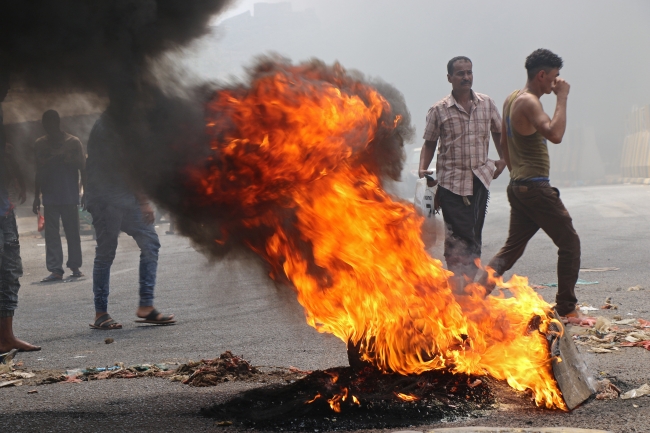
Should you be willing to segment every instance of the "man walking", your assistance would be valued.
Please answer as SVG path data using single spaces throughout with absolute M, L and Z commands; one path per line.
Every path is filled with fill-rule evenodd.
M 93 272 L 93 286 L 95 310 L 95 322 L 89 326 L 95 329 L 107 330 L 123 328 L 121 324 L 112 319 L 108 312 L 110 269 L 116 254 L 119 233 L 123 231 L 134 238 L 140 248 L 139 285 L 140 303 L 135 315 L 141 319 L 135 322 L 165 325 L 175 323 L 174 316 L 160 313 L 153 307 L 154 292 L 160 243 L 154 227 L 154 211 L 144 195 L 132 192 L 133 188 L 129 185 L 122 167 L 124 163 L 119 157 L 121 150 L 121 138 L 117 132 L 109 113 L 105 112 L 96 122 L 91 132 L 88 143 L 86 204 L 92 216 L 97 238 L 97 244 Z
M 20 284 L 19 279 L 23 273 L 18 232 L 13 205 L 9 199 L 9 187 L 12 182 L 16 182 L 19 188 L 19 198 L 21 205 L 26 199 L 25 183 L 10 149 L 7 145 L 4 132 L 2 110 L 0 104 L 0 355 L 13 350 L 24 351 L 36 351 L 42 349 L 17 338 L 13 332 L 13 317 L 17 307 Z M 7 71 L 0 67 L 0 103 L 4 100 L 9 89 L 9 77 Z
M 547 49 L 538 49 L 528 56 L 525 63 L 528 79 L 525 87 L 510 94 L 504 104 L 504 126 L 508 134 L 502 142 L 511 179 L 507 192 L 511 208 L 509 234 L 505 244 L 488 265 L 500 276 L 510 269 L 523 254 L 527 243 L 541 227 L 559 248 L 557 265 L 558 289 L 556 297 L 556 311 L 561 316 L 577 316 L 575 289 L 580 267 L 580 240 L 572 224 L 572 220 L 560 198 L 559 190 L 550 186 L 549 180 L 550 162 L 547 146 L 547 139 L 556 144 L 561 143 L 566 127 L 566 108 L 570 85 L 558 76 L 564 61 L 558 56 Z M 557 98 L 555 112 L 552 119 L 543 111 L 540 96 L 554 92 Z M 480 278 L 482 283 L 490 292 L 495 284 L 487 282 L 487 273 Z
M 81 141 L 76 137 L 61 130 L 59 113 L 53 110 L 47 110 L 42 117 L 42 125 L 47 135 L 36 140 L 35 147 L 36 173 L 33 212 L 38 214 L 41 203 L 40 196 L 42 192 L 44 210 L 46 255 L 46 265 L 51 274 L 40 281 L 44 282 L 61 281 L 63 276 L 63 253 L 58 220 L 62 221 L 68 248 L 68 260 L 66 266 L 72 270 L 72 277 L 77 278 L 84 276 L 80 269 L 82 262 L 78 204 L 79 206 L 79 180 L 85 186 L 85 157 Z
M 500 175 L 506 166 L 501 150 L 501 118 L 494 102 L 490 97 L 472 90 L 473 79 L 472 62 L 468 57 L 460 56 L 451 59 L 447 65 L 447 79 L 452 85 L 452 93 L 429 108 L 424 136 L 425 141 L 420 156 L 419 177 L 430 176 L 433 172 L 428 169 L 438 146 L 436 169 L 438 185 L 437 197 L 447 229 L 444 252 L 447 267 L 458 276 L 473 281 L 478 269 L 474 260 L 481 257 L 482 231 L 486 213 L 490 183 Z M 500 159 L 496 162 L 487 158 L 491 133 Z M 459 287 L 464 287 L 464 281 L 458 278 Z

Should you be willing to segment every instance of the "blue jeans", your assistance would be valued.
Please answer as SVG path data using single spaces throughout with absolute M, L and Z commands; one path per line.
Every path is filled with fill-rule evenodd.
M 19 278 L 23 275 L 22 260 L 21 262 L 19 239 L 14 211 L 12 210 L 7 214 L 0 217 L 0 318 L 13 317 L 18 301 L 18 292 L 20 287 Z
M 89 209 L 92 216 L 97 238 L 96 256 L 94 261 L 93 276 L 93 288 L 95 308 L 96 312 L 108 312 L 110 269 L 115 257 L 120 232 L 122 231 L 134 238 L 140 249 L 139 283 L 140 307 L 153 306 L 153 295 L 156 279 L 158 256 L 160 245 L 158 236 L 153 226 L 145 223 L 139 206 L 135 202 L 132 206 L 120 207 L 107 204 L 93 204 Z

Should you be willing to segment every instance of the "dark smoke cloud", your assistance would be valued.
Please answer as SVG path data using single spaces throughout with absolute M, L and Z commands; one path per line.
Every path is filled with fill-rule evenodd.
M 127 170 L 136 187 L 144 189 L 159 205 L 173 214 L 181 231 L 212 257 L 218 257 L 241 245 L 245 236 L 248 244 L 262 245 L 268 235 L 263 228 L 253 232 L 245 232 L 241 221 L 252 210 L 207 201 L 187 185 L 187 169 L 200 170 L 209 169 L 212 153 L 206 133 L 205 105 L 219 87 L 213 84 L 184 88 L 170 94 L 169 89 L 180 86 L 179 82 L 170 81 L 171 74 L 159 74 L 160 58 L 169 51 L 180 48 L 206 32 L 209 19 L 227 5 L 227 0 L 68 0 L 4 1 L 0 7 L 0 56 L 11 71 L 14 82 L 33 89 L 64 91 L 89 91 L 109 96 L 110 106 L 107 112 L 123 139 L 122 160 L 116 170 Z M 391 104 L 392 112 L 403 118 L 393 135 L 379 137 L 355 158 L 382 179 L 398 180 L 404 160 L 403 144 L 413 139 L 414 129 L 402 94 L 392 86 L 378 79 L 368 79 L 358 72 L 344 70 L 339 66 L 329 66 L 315 60 L 301 65 L 322 77 L 323 82 L 333 81 L 345 91 L 354 94 L 357 83 L 366 83 L 376 88 Z M 289 60 L 266 56 L 258 60 L 249 70 L 246 80 L 227 87 L 238 92 L 246 92 L 260 76 L 291 67 Z M 223 238 L 223 227 L 228 227 L 231 236 L 225 244 L 215 243 L 215 239 Z M 287 222 L 294 216 L 287 214 Z
M 177 48 L 206 33 L 211 17 L 223 9 L 231 0 L 31 0 L 27 1 L 1 0 L 0 5 L 0 56 L 11 71 L 15 80 L 28 87 L 45 90 L 72 90 L 91 91 L 117 98 L 124 92 L 132 90 L 136 82 L 133 77 L 146 75 L 146 61 L 166 51 Z

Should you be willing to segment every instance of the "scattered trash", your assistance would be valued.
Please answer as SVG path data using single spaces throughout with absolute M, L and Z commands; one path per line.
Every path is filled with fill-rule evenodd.
M 597 272 L 616 271 L 620 269 L 621 268 L 615 267 L 595 267 L 593 268 L 582 268 L 581 267 L 580 272 Z
M 596 387 L 596 399 L 601 400 L 617 399 L 621 393 L 621 390 L 613 384 L 611 382 L 609 379 L 604 379 L 597 382 Z
M 623 343 L 619 344 L 623 347 L 633 347 L 637 346 L 640 347 L 644 347 L 645 349 L 650 351 L 650 340 L 646 340 L 640 341 L 630 342 L 628 339 L 628 342 Z
M 592 285 L 599 284 L 599 282 L 597 281 L 587 281 L 582 279 L 578 279 L 576 283 L 576 285 Z M 552 287 L 558 287 L 558 283 L 557 282 L 553 282 L 551 283 L 541 283 L 541 286 Z
M 479 385 L 483 383 L 482 382 L 480 379 L 477 379 L 471 383 L 468 383 L 468 385 L 470 388 L 474 388 Z
M 637 321 L 637 319 L 622 319 L 624 320 L 619 320 L 612 322 L 612 324 L 621 325 L 629 325 Z
M 232 421 L 219 421 L 215 423 L 218 426 L 231 426 L 233 424 Z
M 581 305 L 579 308 L 580 311 L 584 313 L 586 313 L 589 311 L 597 311 L 600 309 L 587 305 Z
M 290 366 L 288 370 L 291 373 L 302 374 L 307 375 L 312 373 L 314 371 L 308 370 L 303 370 L 296 368 L 298 367 Z
M 597 319 L 593 317 L 567 317 L 565 322 L 572 324 L 585 327 L 592 327 L 596 324 Z
M 33 394 L 38 393 L 38 390 L 34 389 L 31 390 L 26 393 L 30 394 Z
M 0 388 L 12 386 L 20 386 L 22 385 L 22 381 L 23 380 L 20 379 L 16 380 L 4 381 L 0 382 Z
M 638 285 L 627 288 L 627 291 L 638 291 L 645 290 L 642 286 Z
M 598 332 L 602 334 L 606 333 L 610 329 L 611 325 L 611 322 L 607 319 L 603 317 L 598 317 L 595 324 L 594 325 L 594 329 Z
M 611 297 L 607 297 L 603 306 L 601 306 L 601 309 L 618 309 L 618 306 L 612 303 Z
M 184 384 L 201 387 L 206 386 L 214 386 L 220 383 L 230 381 L 246 379 L 261 373 L 258 369 L 254 367 L 247 361 L 242 358 L 233 355 L 230 351 L 226 351 L 217 358 L 210 360 L 202 360 L 198 362 L 189 362 L 180 366 L 171 378 L 172 381 L 180 381 Z
M 104 340 L 105 344 L 110 344 L 114 342 L 115 340 L 112 338 L 109 337 Z
M 636 389 L 631 390 L 624 393 L 619 397 L 622 399 L 628 399 L 637 398 L 645 395 L 649 395 L 650 393 L 650 387 L 647 383 Z
M 619 349 L 619 347 L 642 347 L 650 351 L 650 333 L 643 330 L 650 327 L 650 322 L 643 319 L 632 319 L 618 320 L 611 322 L 607 319 L 603 317 L 598 317 L 593 324 L 591 329 L 587 329 L 579 331 L 571 331 L 572 337 L 577 345 L 589 346 L 588 351 L 592 353 L 610 353 Z M 584 321 L 585 318 L 570 318 L 569 323 L 578 324 L 583 327 L 590 328 L 587 324 L 591 322 L 591 320 Z

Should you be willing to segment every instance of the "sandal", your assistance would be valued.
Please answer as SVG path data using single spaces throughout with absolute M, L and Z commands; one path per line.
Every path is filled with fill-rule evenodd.
M 78 269 L 74 270 L 73 271 L 71 275 L 71 278 L 80 278 L 86 276 Z
M 61 281 L 63 277 L 61 274 L 53 273 L 50 274 L 50 275 L 42 279 L 41 282 L 48 282 Z
M 105 330 L 122 329 L 122 325 L 112 319 L 108 313 L 105 313 L 96 320 L 94 324 L 90 324 L 89 326 L 94 329 Z
M 176 321 L 173 319 L 174 315 L 168 315 L 162 314 L 162 316 L 159 320 L 158 317 L 161 313 L 154 309 L 145 317 L 140 317 L 141 320 L 136 320 L 135 323 L 145 323 L 161 325 L 165 325 L 174 324 Z

